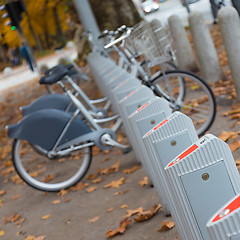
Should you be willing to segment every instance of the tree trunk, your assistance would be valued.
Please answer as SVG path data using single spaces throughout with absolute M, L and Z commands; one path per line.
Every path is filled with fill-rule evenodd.
M 54 19 L 55 19 L 56 31 L 56 35 L 58 40 L 58 42 L 59 40 L 62 45 L 65 41 L 65 37 L 62 30 L 60 20 L 59 21 L 58 9 L 57 9 L 59 2 L 58 2 L 53 9 Z

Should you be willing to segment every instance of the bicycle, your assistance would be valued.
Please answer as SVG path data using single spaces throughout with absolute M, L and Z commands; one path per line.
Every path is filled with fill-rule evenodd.
M 71 187 L 81 180 L 87 172 L 91 163 L 92 157 L 92 146 L 96 146 L 102 150 L 108 150 L 115 146 L 121 148 L 125 154 L 130 151 L 130 148 L 117 142 L 117 138 L 115 133 L 119 128 L 121 124 L 121 119 L 117 117 L 115 123 L 112 128 L 104 128 L 100 127 L 99 123 L 105 123 L 112 119 L 94 119 L 84 106 L 74 95 L 70 90 L 65 88 L 64 81 L 60 80 L 67 74 L 68 70 L 63 70 L 41 79 L 47 84 L 58 83 L 77 108 L 73 114 L 55 109 L 43 109 L 28 115 L 15 125 L 10 125 L 6 127 L 9 138 L 13 138 L 12 156 L 14 167 L 21 178 L 29 185 L 37 189 L 44 191 L 57 191 Z M 86 120 L 82 121 L 82 116 Z M 78 116 L 81 112 L 81 117 Z
M 171 47 L 171 42 L 166 41 L 169 36 L 168 30 L 165 25 L 159 29 L 152 30 L 141 23 L 134 28 L 128 28 L 122 29 L 123 34 L 118 38 L 105 45 L 105 49 L 115 46 L 118 44 L 118 51 L 125 55 L 129 62 L 137 68 L 138 72 L 138 76 L 142 83 L 152 89 L 155 94 L 168 100 L 170 105 L 174 111 L 178 110 L 189 116 L 193 121 L 199 136 L 203 135 L 211 126 L 214 121 L 216 114 L 216 101 L 213 92 L 207 83 L 197 75 L 191 72 L 177 69 L 175 70 L 166 70 L 166 64 L 174 60 L 174 52 Z M 134 42 L 134 48 L 139 50 L 144 56 L 151 66 L 161 65 L 161 72 L 157 72 L 153 75 L 149 74 L 150 71 L 146 71 L 134 57 L 134 55 L 125 46 L 126 39 L 131 38 L 131 42 Z M 156 39 L 158 38 L 153 39 L 154 32 L 161 36 L 161 38 L 157 40 L 158 46 L 156 46 Z

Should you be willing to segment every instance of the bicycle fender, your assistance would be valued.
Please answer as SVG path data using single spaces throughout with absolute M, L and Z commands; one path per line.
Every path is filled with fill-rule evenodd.
M 66 95 L 58 94 L 51 94 L 49 95 L 45 95 L 40 97 L 27 106 L 22 106 L 21 108 L 22 114 L 24 117 L 36 111 L 43 109 L 56 109 L 70 112 L 74 112 L 76 109 L 76 107 L 72 104 L 70 100 Z
M 48 151 L 48 150 L 52 149 L 63 130 L 66 125 L 72 117 L 72 114 L 62 111 L 54 109 L 42 109 L 26 116 L 20 121 L 16 124 L 7 126 L 8 132 L 8 137 L 10 138 L 26 140 L 33 145 L 37 145 Z M 81 119 L 77 117 L 70 125 L 68 129 L 60 143 L 63 144 L 71 140 L 87 133 L 91 132 L 91 130 L 86 123 L 84 123 Z

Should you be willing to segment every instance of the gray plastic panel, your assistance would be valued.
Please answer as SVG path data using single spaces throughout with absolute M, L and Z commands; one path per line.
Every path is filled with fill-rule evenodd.
M 215 213 L 216 209 L 221 207 L 232 198 L 236 195 L 224 163 L 225 162 L 221 161 L 217 163 L 203 169 L 181 176 L 181 180 L 195 217 L 199 226 L 202 235 L 204 240 L 210 240 L 210 237 L 207 231 L 206 226 L 207 222 L 211 216 Z M 206 173 L 209 175 L 209 179 L 205 181 L 202 178 L 202 174 Z
M 240 235 L 236 235 L 238 236 L 231 237 L 230 240 L 240 240 Z

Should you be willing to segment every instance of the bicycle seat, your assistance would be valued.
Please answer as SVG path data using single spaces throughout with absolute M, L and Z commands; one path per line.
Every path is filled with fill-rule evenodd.
M 39 79 L 39 83 L 42 84 L 53 84 L 61 80 L 64 76 L 68 74 L 69 71 L 67 69 L 63 68 L 59 69 L 59 71 L 54 73 L 50 75 L 44 76 Z

